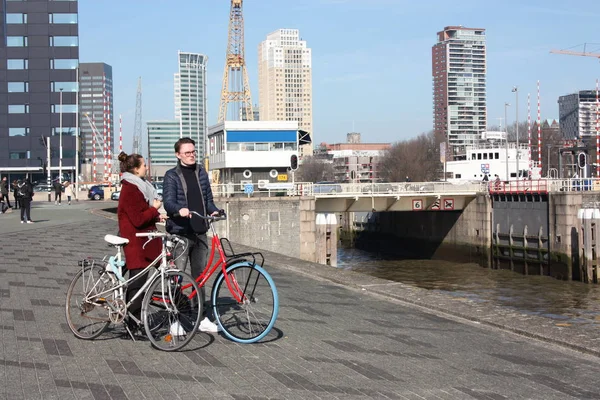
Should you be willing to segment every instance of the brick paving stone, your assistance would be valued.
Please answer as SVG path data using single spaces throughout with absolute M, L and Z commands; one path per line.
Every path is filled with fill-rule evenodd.
M 474 307 L 441 295 L 380 281 L 266 252 L 266 268 L 272 275 L 280 293 L 280 316 L 271 334 L 261 344 L 243 345 L 229 341 L 222 335 L 199 333 L 183 352 L 167 353 L 154 350 L 148 342 L 124 340 L 122 327 L 113 327 L 95 341 L 78 340 L 70 332 L 64 318 L 64 299 L 69 282 L 77 271 L 77 261 L 88 256 L 100 259 L 111 251 L 102 240 L 105 233 L 116 233 L 115 221 L 89 212 L 81 203 L 68 211 L 42 205 L 34 211 L 39 223 L 32 226 L 7 223 L 0 226 L 0 247 L 5 251 L 0 266 L 0 399 L 91 399 L 292 399 L 539 399 L 600 398 L 600 391 L 594 381 L 600 369 L 596 355 L 578 353 L 559 345 L 512 334 L 509 326 L 505 329 L 456 317 L 459 308 L 462 317 Z M 519 323 L 519 329 L 545 327 L 546 323 L 497 310 L 504 324 Z M 551 342 L 570 339 L 553 336 Z M 430 304 L 417 299 L 432 300 Z

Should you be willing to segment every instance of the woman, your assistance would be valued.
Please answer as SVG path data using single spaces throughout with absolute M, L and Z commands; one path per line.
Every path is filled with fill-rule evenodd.
M 126 238 L 130 241 L 124 248 L 127 269 L 132 277 L 142 272 L 160 253 L 162 249 L 161 241 L 157 239 L 150 241 L 144 248 L 147 238 L 136 237 L 136 233 L 148 232 L 157 230 L 155 222 L 164 218 L 160 216 L 158 209 L 162 206 L 154 187 L 144 179 L 146 172 L 146 167 L 143 157 L 138 154 L 128 155 L 122 151 L 118 158 L 122 175 L 122 186 L 117 211 L 120 236 Z M 134 296 L 145 283 L 145 279 L 137 279 L 128 286 L 126 296 L 127 303 Z M 141 304 L 143 296 L 139 296 L 129 309 L 136 318 L 140 319 L 141 311 Z M 130 330 L 139 330 L 134 320 L 128 319 L 128 326 Z
M 68 205 L 71 205 L 71 200 L 73 196 L 73 187 L 70 183 L 69 181 L 66 181 L 64 185 L 64 191 L 68 201 Z

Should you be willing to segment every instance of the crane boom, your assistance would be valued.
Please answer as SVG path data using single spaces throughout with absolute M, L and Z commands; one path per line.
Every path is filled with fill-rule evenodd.
M 567 50 L 551 50 L 550 53 L 555 54 L 560 54 L 578 56 L 583 56 L 600 58 L 600 53 L 583 52 L 579 52 Z

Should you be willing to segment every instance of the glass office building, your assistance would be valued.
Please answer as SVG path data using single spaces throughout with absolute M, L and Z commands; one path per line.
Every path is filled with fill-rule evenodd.
M 78 88 L 77 83 L 77 73 L 79 54 L 78 27 L 78 1 L 34 1 L 0 1 L 0 10 L 3 26 L 0 32 L 0 74 L 4 77 L 0 81 L 0 175 L 7 176 L 11 180 L 27 176 L 34 181 L 44 181 L 43 167 L 48 162 L 46 143 L 50 144 L 50 165 L 53 175 L 58 173 L 60 151 L 59 142 L 62 135 L 62 165 L 64 174 L 72 174 L 75 169 L 76 131 L 77 110 L 76 101 Z

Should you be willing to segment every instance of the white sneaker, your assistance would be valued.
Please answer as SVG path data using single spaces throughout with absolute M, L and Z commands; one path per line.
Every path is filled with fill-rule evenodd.
M 21 224 L 24 224 L 26 222 L 22 221 L 21 220 Z
M 179 322 L 180 321 L 176 321 L 170 325 L 170 334 L 173 336 L 185 336 L 186 332 L 185 331 Z
M 220 331 L 220 327 L 216 324 L 212 322 L 207 318 L 205 317 L 201 322 L 199 326 L 198 330 L 202 332 L 216 333 Z

